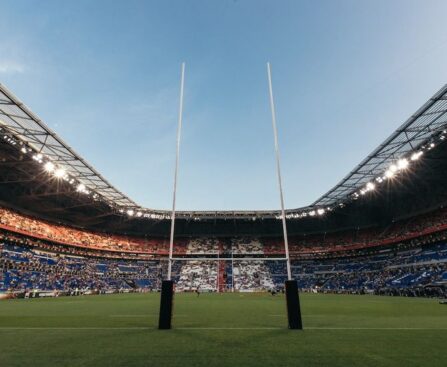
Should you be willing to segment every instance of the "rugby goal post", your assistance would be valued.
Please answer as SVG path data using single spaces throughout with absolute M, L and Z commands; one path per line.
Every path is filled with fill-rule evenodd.
M 302 322 L 299 297 L 297 280 L 292 279 L 292 277 L 288 241 L 288 237 L 285 210 L 280 162 L 280 156 L 278 138 L 276 119 L 276 114 L 273 93 L 271 67 L 269 62 L 267 62 L 267 71 L 269 90 L 270 104 L 275 151 L 277 178 L 280 197 L 281 213 L 281 217 L 283 232 L 284 246 L 286 258 L 287 272 L 287 280 L 285 283 L 285 288 L 287 308 L 288 324 L 289 329 L 294 329 L 298 330 L 302 329 Z
M 281 208 L 281 216 L 284 240 L 285 258 L 256 258 L 256 260 L 265 261 L 273 260 L 275 261 L 282 260 L 286 261 L 287 273 L 287 279 L 285 282 L 285 289 L 287 309 L 288 323 L 289 329 L 302 329 L 302 323 L 297 281 L 292 279 L 289 251 L 282 182 L 279 148 L 276 120 L 276 115 L 273 95 L 270 63 L 267 63 L 267 69 L 271 112 L 275 151 L 277 174 Z M 172 329 L 172 320 L 174 293 L 174 283 L 172 279 L 172 264 L 174 260 L 189 261 L 197 261 L 197 259 L 191 258 L 173 258 L 173 252 L 175 225 L 177 183 L 180 147 L 182 123 L 184 84 L 185 64 L 183 61 L 181 68 L 180 96 L 177 133 L 176 146 L 176 155 L 174 176 L 173 195 L 169 249 L 168 268 L 167 279 L 162 281 L 159 320 L 159 329 Z M 227 260 L 236 261 L 247 261 L 248 257 L 234 258 L 232 254 L 231 259 L 222 258 L 218 257 L 214 259 L 207 257 L 205 261 L 223 261 Z M 234 274 L 232 271 L 232 277 L 234 282 Z
M 180 146 L 182 124 L 183 106 L 184 83 L 185 67 L 185 61 L 181 65 L 181 71 L 180 94 L 179 103 L 178 122 L 176 142 L 176 153 L 174 177 L 173 192 L 173 198 L 171 216 L 171 223 L 170 236 L 169 249 L 168 272 L 167 279 L 162 281 L 160 309 L 159 316 L 159 329 L 171 329 L 172 325 L 173 300 L 174 294 L 174 284 L 172 278 L 172 270 L 173 246 L 175 225 L 176 203 L 176 196 Z

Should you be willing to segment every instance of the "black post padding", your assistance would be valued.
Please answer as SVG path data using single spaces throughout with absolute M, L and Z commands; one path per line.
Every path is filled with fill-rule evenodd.
M 162 281 L 161 294 L 160 308 L 159 319 L 159 329 L 171 329 L 173 307 L 174 287 L 174 283 L 171 279 Z
M 296 280 L 286 280 L 285 283 L 286 300 L 287 306 L 288 321 L 288 325 L 289 329 L 297 329 L 302 330 L 302 321 L 301 314 L 299 297 L 298 288 L 298 284 Z

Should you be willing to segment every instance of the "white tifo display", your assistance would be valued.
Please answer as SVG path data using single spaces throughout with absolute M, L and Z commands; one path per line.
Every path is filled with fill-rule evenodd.
M 252 261 L 240 261 L 234 262 L 233 272 L 234 276 L 234 290 L 242 292 L 250 292 L 250 291 L 270 289 L 274 288 L 274 284 L 271 275 L 264 262 L 262 261 L 250 260 Z M 234 255 L 259 255 L 264 254 L 263 245 L 258 239 L 234 239 L 232 242 L 232 251 Z
M 176 291 L 193 291 L 198 289 L 202 291 L 209 292 L 217 291 L 218 261 L 186 261 L 181 266 L 179 279 L 176 285 Z M 186 253 L 190 255 L 198 254 L 197 255 L 213 254 L 217 258 L 218 246 L 216 239 L 205 238 L 203 239 L 194 239 L 189 241 L 187 245 Z
M 180 292 L 185 291 L 194 291 L 198 289 L 204 292 L 213 292 L 218 290 L 219 284 L 219 261 L 213 260 L 203 260 L 203 258 L 197 261 L 191 260 L 182 262 L 176 287 L 176 291 Z M 270 272 L 263 260 L 239 260 L 233 262 L 227 261 L 228 268 L 222 271 L 227 272 L 227 276 L 234 276 L 232 284 L 235 291 L 248 292 L 275 288 Z M 186 252 L 189 255 L 213 255 L 214 259 L 219 257 L 219 244 L 216 239 L 204 238 L 190 240 L 187 245 Z M 264 255 L 263 244 L 256 239 L 232 239 L 229 250 L 233 256 L 248 255 Z
M 258 290 L 272 289 L 276 287 L 275 286 L 273 281 L 271 275 L 263 261 L 240 261 L 234 264 L 234 287 L 236 291 L 245 292 L 250 292 Z
M 188 261 L 182 265 L 179 279 L 176 285 L 176 291 L 192 291 L 198 289 L 202 291 L 217 291 L 218 261 Z

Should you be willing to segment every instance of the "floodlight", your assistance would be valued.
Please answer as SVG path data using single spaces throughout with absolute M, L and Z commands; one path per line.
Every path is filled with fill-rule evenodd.
M 47 172 L 53 172 L 55 168 L 54 164 L 51 162 L 49 161 L 45 163 L 44 167 Z
M 128 211 L 127 209 L 127 213 L 129 216 L 133 216 L 134 214 L 134 210 L 130 209 Z
M 66 173 L 64 169 L 63 168 L 59 168 L 54 171 L 54 176 L 57 178 L 62 178 Z
M 366 186 L 367 188 L 367 190 L 373 190 L 375 189 L 375 185 L 371 182 L 368 182 Z
M 416 152 L 412 154 L 411 159 L 413 161 L 418 160 L 423 153 L 423 151 L 418 151 L 420 152 Z
M 33 155 L 33 159 L 39 162 L 39 163 L 43 163 L 42 162 L 43 155 L 40 153 Z
M 400 159 L 397 164 L 398 169 L 401 170 L 405 169 L 407 168 L 409 164 L 408 160 L 404 158 L 405 159 Z
M 80 192 L 84 192 L 86 188 L 84 184 L 80 183 L 77 187 L 77 191 Z
M 385 172 L 385 176 L 388 178 L 392 178 L 394 176 L 394 172 L 390 170 L 388 170 Z
M 325 209 L 318 209 L 317 211 L 318 215 L 323 215 L 325 213 Z
M 390 166 L 389 170 L 394 173 L 395 172 L 399 169 L 398 168 L 397 166 L 393 164 L 393 165 Z
M 26 148 L 24 147 L 22 147 L 21 150 L 22 153 L 26 154 L 27 152 Z

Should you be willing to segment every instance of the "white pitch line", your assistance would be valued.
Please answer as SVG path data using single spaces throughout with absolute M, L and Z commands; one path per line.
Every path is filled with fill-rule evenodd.
M 157 330 L 157 327 L 0 327 L 0 330 L 10 331 L 19 330 Z M 386 327 L 305 327 L 303 331 L 310 330 L 391 330 L 409 330 L 407 331 L 416 330 L 446 331 L 447 328 L 438 328 L 398 327 L 394 328 Z M 173 327 L 173 330 L 289 330 L 285 327 Z
M 157 327 L 0 327 L 0 331 L 3 330 L 157 330 Z M 173 330 L 280 330 L 286 328 L 276 327 L 173 327 Z
M 154 314 L 148 314 L 144 315 L 109 315 L 109 317 L 117 318 L 126 317 L 142 317 L 157 316 Z
M 150 317 L 159 316 L 159 314 L 147 314 L 143 315 L 109 315 L 109 317 L 118 318 L 135 317 L 139 318 L 142 317 Z M 180 317 L 187 317 L 187 315 L 180 314 L 178 315 L 174 315 L 173 318 Z
M 285 330 L 285 328 L 277 327 L 179 327 L 175 327 L 172 329 L 181 330 Z
M 313 326 L 304 328 L 306 330 L 447 330 L 447 328 L 437 328 L 415 327 L 317 327 L 311 327 Z
M 302 330 L 364 330 L 447 330 L 447 328 L 395 328 L 361 327 L 357 328 L 353 327 L 348 328 L 340 327 L 306 327 Z M 177 327 L 179 328 L 174 327 L 173 329 L 182 330 L 289 330 L 285 327 Z
M 302 318 L 321 317 L 327 317 L 327 315 L 302 315 Z M 285 314 L 272 314 L 267 316 L 274 317 L 285 317 L 286 319 L 287 315 Z
M 0 330 L 146 330 L 155 329 L 155 327 L 81 327 L 57 327 L 59 326 L 53 327 L 9 327 L 5 326 L 7 327 L 0 327 Z

